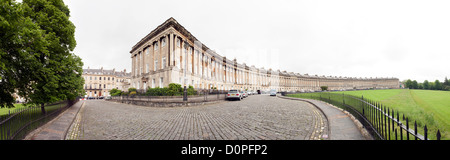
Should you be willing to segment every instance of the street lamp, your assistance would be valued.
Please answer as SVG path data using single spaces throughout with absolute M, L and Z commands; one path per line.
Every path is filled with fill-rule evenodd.
M 186 102 L 187 102 L 187 93 L 186 84 L 184 84 L 183 98 L 183 101 Z
M 186 85 L 187 81 L 186 77 L 187 67 L 187 61 L 188 63 L 187 58 L 188 60 L 187 54 L 188 56 L 187 51 L 187 49 L 184 50 L 185 54 L 185 60 L 184 75 L 184 86 L 183 97 L 183 101 L 186 102 L 187 102 L 187 92 Z

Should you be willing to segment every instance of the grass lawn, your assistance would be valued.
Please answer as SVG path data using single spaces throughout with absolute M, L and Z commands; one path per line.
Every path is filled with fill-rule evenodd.
M 26 108 L 24 105 L 20 104 L 14 104 L 15 107 L 13 108 L 0 108 L 0 116 L 3 115 L 7 115 L 9 111 L 12 113 L 14 113 L 14 111 L 22 108 Z
M 15 107 L 13 108 L 0 108 L 0 116 L 7 115 L 10 110 L 11 114 L 16 112 L 17 111 L 21 109 L 27 108 L 29 107 L 27 107 L 22 104 L 14 104 Z M 57 105 L 53 105 L 45 106 L 47 112 L 50 112 L 57 109 L 63 105 L 65 104 L 59 104 Z
M 398 89 L 391 90 L 374 90 L 352 91 L 343 91 L 344 93 L 361 97 L 362 95 L 367 98 L 380 102 L 388 107 L 407 115 L 410 119 L 418 121 L 418 126 L 423 126 L 426 124 L 431 133 L 428 134 L 436 134 L 435 130 L 439 129 L 441 133 L 443 139 L 450 140 L 450 135 L 446 132 L 450 131 L 450 91 L 417 90 Z

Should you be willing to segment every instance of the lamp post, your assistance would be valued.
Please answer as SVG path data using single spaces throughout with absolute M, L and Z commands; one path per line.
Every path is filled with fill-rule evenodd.
M 184 84 L 183 98 L 183 101 L 186 102 L 187 102 L 187 93 L 186 84 Z
M 187 101 L 187 92 L 186 85 L 187 81 L 186 76 L 187 68 L 187 64 L 188 60 L 187 62 L 188 56 L 187 58 L 188 53 L 187 55 L 187 51 L 186 49 L 184 50 L 185 54 L 185 60 L 184 75 L 184 85 L 183 98 L 183 102 L 186 103 Z

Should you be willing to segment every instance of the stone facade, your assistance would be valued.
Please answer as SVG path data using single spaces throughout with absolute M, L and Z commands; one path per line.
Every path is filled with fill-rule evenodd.
M 100 69 L 90 69 L 88 66 L 88 69 L 83 69 L 83 75 L 82 75 L 85 80 L 84 88 L 86 92 L 86 96 L 89 97 L 101 97 L 110 96 L 109 91 L 114 88 L 124 91 L 128 91 L 128 89 L 130 85 L 131 77 L 130 78 L 131 73 L 126 73 L 126 70 L 122 71 L 115 71 L 115 69 L 111 70 L 104 70 L 103 67 Z
M 236 59 L 231 60 L 218 54 L 201 43 L 188 31 L 174 19 L 170 18 L 151 32 L 136 44 L 132 48 L 130 52 L 132 61 L 131 86 L 144 91 L 147 87 L 167 87 L 169 83 L 176 83 L 184 85 L 191 85 L 197 89 L 208 89 L 215 88 L 221 90 L 235 89 L 257 91 L 257 90 L 266 91 L 272 89 L 279 91 L 316 91 L 320 90 L 320 86 L 328 86 L 328 90 L 370 89 L 368 88 L 399 88 L 399 78 L 368 78 L 325 76 L 310 75 L 269 69 L 259 68 L 238 63 Z

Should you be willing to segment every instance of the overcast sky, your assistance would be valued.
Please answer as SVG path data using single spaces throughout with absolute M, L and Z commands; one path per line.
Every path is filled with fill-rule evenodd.
M 375 1 L 349 0 L 313 0 L 309 1 L 295 0 L 264 1 L 260 0 L 233 1 L 197 0 L 182 1 L 164 0 L 151 1 L 146 0 L 64 0 L 71 12 L 71 20 L 76 26 L 77 47 L 73 52 L 83 59 L 84 67 L 123 70 L 131 71 L 131 60 L 129 51 L 137 42 L 170 17 L 174 18 L 205 45 L 230 59 L 237 58 L 237 62 L 260 67 L 284 70 L 295 73 L 355 77 L 396 77 L 402 80 L 410 78 L 421 82 L 426 79 L 433 81 L 437 79 L 443 81 L 445 77 L 450 75 L 450 1 L 379 0 Z

